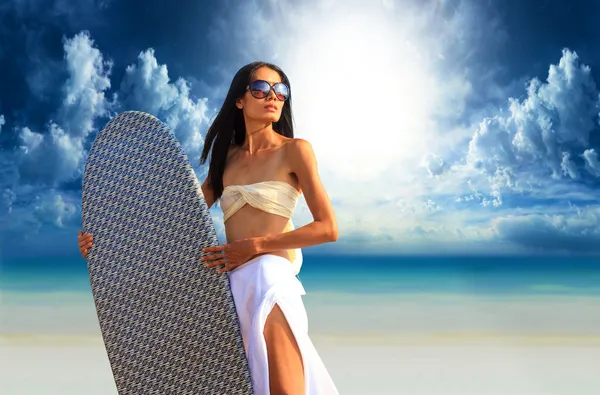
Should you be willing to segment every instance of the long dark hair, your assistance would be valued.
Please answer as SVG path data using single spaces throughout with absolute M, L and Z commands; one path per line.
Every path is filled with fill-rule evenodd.
M 240 145 L 244 143 L 246 135 L 246 129 L 242 110 L 236 107 L 236 100 L 242 97 L 255 72 L 262 67 L 267 67 L 277 72 L 283 82 L 290 86 L 289 80 L 285 73 L 276 65 L 265 62 L 253 62 L 243 67 L 235 74 L 224 102 L 212 124 L 209 128 L 206 136 L 200 162 L 201 165 L 205 163 L 210 151 L 210 161 L 208 175 L 208 183 L 214 192 L 213 196 L 215 202 L 220 197 L 224 189 L 223 180 L 228 151 L 231 144 Z M 279 121 L 273 124 L 274 131 L 288 138 L 294 138 L 291 102 L 291 86 L 290 88 L 290 96 L 284 103 Z

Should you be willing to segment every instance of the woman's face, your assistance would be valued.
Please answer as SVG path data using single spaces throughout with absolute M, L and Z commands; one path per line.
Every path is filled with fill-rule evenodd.
M 267 96 L 263 98 L 255 98 L 248 89 L 242 98 L 238 99 L 236 103 L 237 107 L 243 110 L 246 118 L 258 121 L 267 122 L 277 122 L 280 118 L 284 101 L 279 100 L 274 89 L 271 89 Z M 258 80 L 266 81 L 271 87 L 282 80 L 279 73 L 267 67 L 262 67 L 254 73 L 251 83 Z

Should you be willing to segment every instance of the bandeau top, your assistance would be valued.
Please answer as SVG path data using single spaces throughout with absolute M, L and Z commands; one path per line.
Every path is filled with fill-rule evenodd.
M 299 195 L 298 191 L 290 184 L 282 181 L 266 181 L 245 185 L 231 185 L 224 188 L 223 193 L 220 199 L 220 204 L 224 214 L 224 223 L 234 214 L 245 205 L 248 204 L 253 207 L 269 213 L 279 215 L 289 219 L 292 215 L 296 206 Z
M 223 211 L 225 222 L 239 210 L 247 204 L 255 208 L 265 212 L 281 216 L 289 219 L 284 231 L 285 233 L 294 229 L 291 217 L 296 206 L 299 195 L 298 191 L 293 186 L 286 182 L 280 181 L 266 181 L 244 185 L 232 185 L 225 187 L 220 198 L 220 205 Z M 295 250 L 289 250 L 289 257 L 294 267 L 295 274 L 298 274 L 303 261 L 300 248 Z

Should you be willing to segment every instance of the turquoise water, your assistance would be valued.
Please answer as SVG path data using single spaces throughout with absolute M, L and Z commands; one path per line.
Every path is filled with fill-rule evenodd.
M 322 256 L 305 254 L 303 267 L 299 277 L 308 292 L 320 291 L 364 293 L 413 293 L 417 292 L 486 294 L 529 293 L 574 294 L 600 295 L 600 258 L 588 257 L 406 257 L 399 256 L 375 257 Z M 90 291 L 85 261 L 79 257 L 74 259 L 30 260 L 4 262 L 1 289 L 13 291 Z
M 334 291 L 413 293 L 414 292 L 471 293 L 482 294 L 548 292 L 557 293 L 600 294 L 600 258 L 517 257 L 384 257 L 370 258 L 331 256 L 308 261 L 300 276 L 302 280 L 315 289 L 329 288 Z

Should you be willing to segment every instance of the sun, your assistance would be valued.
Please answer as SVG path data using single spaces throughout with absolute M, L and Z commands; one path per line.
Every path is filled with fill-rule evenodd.
M 426 152 L 428 131 L 431 126 L 431 115 L 435 107 L 436 84 L 432 74 L 428 71 L 424 48 L 413 38 L 383 15 L 355 13 L 340 15 L 323 23 L 315 21 L 312 29 L 299 39 L 288 67 L 292 81 L 293 103 L 298 136 L 308 138 L 313 145 L 321 163 L 338 175 L 352 179 L 366 179 L 386 171 L 391 167 L 418 163 Z

